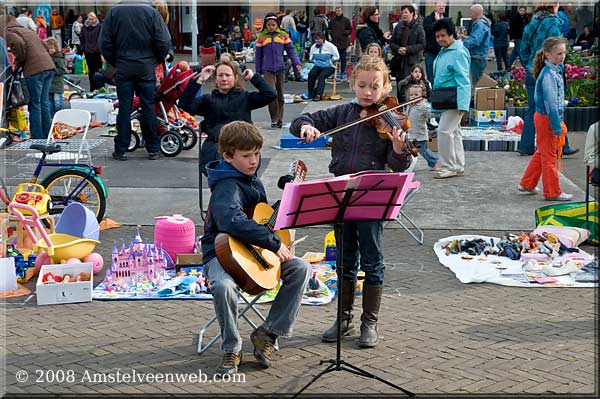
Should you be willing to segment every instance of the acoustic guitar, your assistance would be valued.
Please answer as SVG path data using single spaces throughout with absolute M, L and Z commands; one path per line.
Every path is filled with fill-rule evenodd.
M 254 295 L 275 288 L 279 282 L 281 269 L 279 259 L 276 254 L 269 250 L 252 245 L 248 245 L 233 236 L 220 232 L 215 239 L 215 247 L 216 255 L 223 268 L 234 280 L 242 290 L 249 294 Z M 247 212 L 255 222 L 263 225 L 276 234 L 284 245 L 290 246 L 291 242 L 289 230 L 274 231 L 279 203 L 276 204 L 274 208 L 265 203 L 258 203 L 251 212 Z M 297 160 L 291 164 L 290 173 L 293 177 L 291 182 L 301 182 L 306 178 L 307 168 L 303 161 Z

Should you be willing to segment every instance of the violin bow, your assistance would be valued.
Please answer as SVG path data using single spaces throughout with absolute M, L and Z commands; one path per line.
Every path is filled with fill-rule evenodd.
M 320 135 L 319 138 L 329 136 L 334 134 L 340 131 L 348 128 L 363 122 L 371 119 L 376 118 L 384 114 L 397 109 L 420 101 L 424 97 L 419 97 L 414 99 L 387 109 L 378 112 L 372 115 L 352 121 L 329 130 Z M 298 141 L 298 144 L 307 144 L 306 140 Z

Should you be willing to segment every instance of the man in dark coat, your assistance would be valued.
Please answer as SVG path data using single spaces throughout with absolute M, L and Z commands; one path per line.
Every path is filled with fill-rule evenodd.
M 390 42 L 391 51 L 394 56 L 392 64 L 392 72 L 396 77 L 396 82 L 399 82 L 407 76 L 411 67 L 419 63 L 421 59 L 421 55 L 426 43 L 425 38 L 425 33 L 422 26 L 417 22 L 415 8 L 411 5 L 405 5 L 401 7 L 401 19 L 396 25 L 392 34 L 391 44 Z
M 352 26 L 350 20 L 343 15 L 342 7 L 336 7 L 335 12 L 336 16 L 332 20 L 329 25 L 329 32 L 331 37 L 331 41 L 337 48 L 340 58 L 340 67 L 338 70 L 338 78 L 346 78 L 347 51 L 346 51 L 350 43 L 350 35 L 352 31 Z
M 524 28 L 527 23 L 526 7 L 521 5 L 518 9 L 518 13 L 514 15 L 510 18 L 509 25 L 509 39 L 514 41 L 514 47 L 510 55 L 508 62 L 507 69 L 513 68 L 511 67 L 518 56 L 520 60 L 520 50 L 521 44 Z
M 142 0 L 125 1 L 117 4 L 110 9 L 105 18 L 99 42 L 102 53 L 107 62 L 117 68 L 116 84 L 119 103 L 119 112 L 117 118 L 117 135 L 113 154 L 113 158 L 122 161 L 127 160 L 125 153 L 129 147 L 131 135 L 130 118 L 134 92 L 139 96 L 142 114 L 140 122 L 149 160 L 160 159 L 160 145 L 157 133 L 157 122 L 154 112 L 154 93 L 156 82 L 155 67 L 163 62 L 170 49 L 170 35 L 162 17 L 150 3 Z
M 435 59 L 439 53 L 441 48 L 437 43 L 433 29 L 433 25 L 436 21 L 448 17 L 445 11 L 446 5 L 445 0 L 436 0 L 434 10 L 431 14 L 424 18 L 423 27 L 425 34 L 426 42 L 424 52 L 427 78 L 433 86 L 434 81 L 433 64 Z

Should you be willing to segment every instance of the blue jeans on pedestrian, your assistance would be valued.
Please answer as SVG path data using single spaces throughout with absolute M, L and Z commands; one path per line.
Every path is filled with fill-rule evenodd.
M 266 331 L 280 337 L 288 338 L 292 335 L 293 325 L 297 319 L 303 294 L 311 274 L 311 265 L 305 260 L 295 257 L 290 260 L 281 264 L 281 274 L 282 284 L 271 306 L 269 313 L 263 326 Z M 205 267 L 212 291 L 214 310 L 221 329 L 221 351 L 227 353 L 239 352 L 242 348 L 242 339 L 237 328 L 238 302 L 238 287 L 234 280 L 223 268 L 216 257 L 207 263 Z
M 420 146 L 419 150 L 418 150 L 422 157 L 426 160 L 429 167 L 433 168 L 438 161 L 439 157 L 429 149 L 427 144 L 427 140 L 423 140 L 421 141 L 417 141 L 416 143 Z
M 483 57 L 471 57 L 470 78 L 471 76 L 471 89 L 473 93 L 477 83 L 482 76 L 487 66 L 487 60 Z
M 30 76 L 25 78 L 30 98 L 28 106 L 30 129 L 31 139 L 46 139 L 50 131 L 51 122 L 50 117 L 49 94 L 50 86 L 52 81 L 54 70 L 48 70 Z
M 337 243 L 343 243 L 342 247 L 343 255 L 338 250 L 336 261 L 338 268 L 337 272 L 339 277 L 339 266 L 343 263 L 343 280 L 350 281 L 356 281 L 358 269 L 360 263 L 360 268 L 365 274 L 365 284 L 379 286 L 383 285 L 385 265 L 384 265 L 381 241 L 383 234 L 383 223 L 379 221 L 348 221 L 343 223 L 343 235 L 340 231 L 340 226 L 336 225 L 334 230 Z
M 303 62 L 305 57 L 306 43 L 307 36 L 307 32 L 298 32 L 298 38 L 299 46 L 301 51 L 299 57 L 301 62 Z
M 49 93 L 49 110 L 50 118 L 52 119 L 57 111 L 62 110 L 64 107 L 64 100 L 63 93 L 61 92 L 59 93 Z
M 134 93 L 139 97 L 141 109 L 141 117 L 140 124 L 145 144 L 146 149 L 149 154 L 155 154 L 160 152 L 160 143 L 157 134 L 157 120 L 154 111 L 154 98 L 155 80 L 140 80 L 135 77 L 125 77 L 117 76 L 116 86 L 119 103 L 119 109 L 117 117 L 117 135 L 114 140 L 115 146 L 115 153 L 119 155 L 124 155 L 129 146 L 131 137 L 131 116 Z
M 515 39 L 514 42 L 514 47 L 510 55 L 508 62 L 507 68 L 512 68 L 512 65 L 518 56 L 520 61 L 521 60 L 520 53 L 521 39 Z
M 526 71 L 525 83 L 527 92 L 528 106 L 526 113 L 525 112 L 524 124 L 518 148 L 518 153 L 532 155 L 535 151 L 535 139 L 536 135 L 534 123 L 535 104 L 535 100 L 534 96 L 535 92 L 535 84 L 536 80 L 530 71 Z
M 320 68 L 322 67 L 313 66 L 310 71 L 308 75 L 308 87 L 309 97 L 322 96 L 324 91 L 326 78 L 335 72 L 333 67 Z M 316 88 L 314 87 L 316 83 Z
M 426 72 L 427 77 L 433 88 L 434 78 L 434 72 L 433 67 L 434 61 L 437 56 L 438 55 L 429 52 L 425 52 L 424 54 L 425 58 Z

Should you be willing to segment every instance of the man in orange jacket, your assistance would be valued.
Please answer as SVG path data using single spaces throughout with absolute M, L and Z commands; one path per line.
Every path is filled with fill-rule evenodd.
M 59 50 L 61 50 L 63 45 L 62 36 L 62 29 L 64 25 L 64 21 L 62 17 L 59 13 L 57 9 L 53 9 L 50 17 L 51 27 L 51 32 L 52 36 L 57 40 L 59 46 Z

